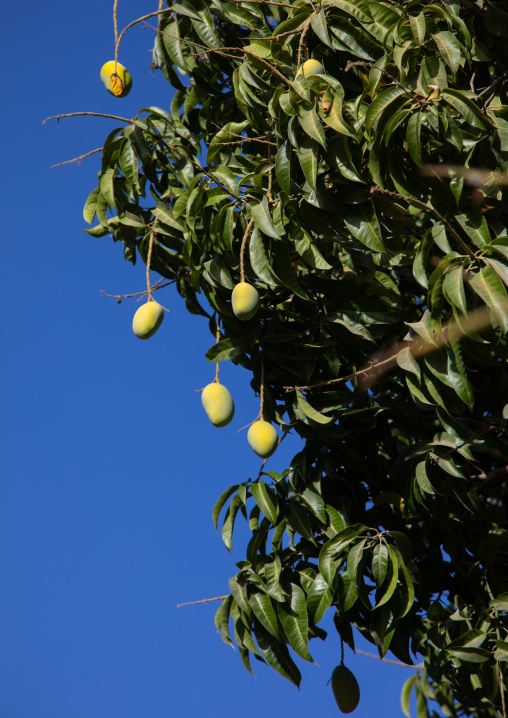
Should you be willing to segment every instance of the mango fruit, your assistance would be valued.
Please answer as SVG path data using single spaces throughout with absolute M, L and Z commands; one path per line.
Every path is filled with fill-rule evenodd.
M 354 675 L 345 665 L 342 664 L 335 667 L 331 679 L 334 696 L 340 711 L 344 713 L 350 713 L 354 711 L 359 704 L 360 696 L 360 691 L 358 683 Z
M 270 457 L 274 452 L 277 446 L 278 440 L 278 435 L 276 429 L 269 422 L 262 420 L 258 420 L 251 425 L 248 432 L 248 442 L 250 446 L 257 455 L 264 459 Z
M 217 427 L 224 427 L 232 420 L 234 413 L 234 403 L 231 395 L 226 387 L 217 382 L 213 382 L 206 386 L 202 392 L 202 404 L 212 424 Z
M 134 334 L 141 339 L 147 339 L 153 336 L 162 323 L 164 316 L 164 308 L 155 301 L 150 301 L 139 307 L 134 316 L 132 326 Z
M 303 71 L 304 77 L 308 78 L 314 75 L 323 73 L 324 71 L 323 65 L 318 61 L 314 59 L 309 59 L 304 63 L 300 69 L 297 74 Z
M 100 77 L 107 90 L 116 97 L 124 97 L 128 95 L 132 86 L 132 78 L 130 74 L 123 65 L 117 62 L 116 65 L 116 73 L 115 70 L 115 61 L 107 61 L 102 67 L 100 73 Z
M 255 287 L 245 282 L 239 282 L 234 288 L 231 296 L 233 312 L 237 318 L 243 320 L 249 320 L 256 314 L 259 304 L 259 295 Z

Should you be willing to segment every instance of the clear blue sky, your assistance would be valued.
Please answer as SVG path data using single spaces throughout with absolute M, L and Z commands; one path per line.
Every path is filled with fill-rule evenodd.
M 114 57 L 112 1 L 9 3 L 2 9 L 2 203 L 4 256 L 1 265 L 2 343 L 0 465 L 0 718 L 165 718 L 170 716 L 235 718 L 282 712 L 296 716 L 340 715 L 327 682 L 340 657 L 340 645 L 327 614 L 323 626 L 331 629 L 327 643 L 313 642 L 310 650 L 321 668 L 299 661 L 304 678 L 300 692 L 270 669 L 256 663 L 257 681 L 244 670 L 238 654 L 223 644 L 212 622 L 218 603 L 176 609 L 178 603 L 224 594 L 242 554 L 246 532 L 238 526 L 235 555 L 228 554 L 212 524 L 211 511 L 217 497 L 227 486 L 257 474 L 261 462 L 247 446 L 246 432 L 235 431 L 255 418 L 259 407 L 244 370 L 224 363 L 220 377 L 234 396 L 237 409 L 233 424 L 221 430 L 210 425 L 195 391 L 213 380 L 214 368 L 203 356 L 213 341 L 205 320 L 188 314 L 177 294 L 169 287 L 157 297 L 171 312 L 154 338 L 142 343 L 131 331 L 135 300 L 114 301 L 100 296 L 99 289 L 117 295 L 145 289 L 144 265 L 130 266 L 110 237 L 94 239 L 83 232 L 83 202 L 96 183 L 100 155 L 52 170 L 50 166 L 98 148 L 116 123 L 102 118 L 73 118 L 41 124 L 50 115 L 84 110 L 131 116 L 147 104 L 168 108 L 172 91 L 159 73 L 149 72 L 154 31 L 137 26 L 127 33 L 119 55 L 134 77 L 130 96 L 119 100 L 108 94 L 99 79 L 100 66 Z M 356 718 L 398 718 L 400 689 L 412 671 L 346 652 L 347 664 L 358 677 L 363 697 Z M 119 27 L 155 9 L 158 5 L 119 0 Z M 300 445 L 296 436 L 283 443 L 266 468 L 282 471 Z M 362 649 L 375 650 L 359 640 Z

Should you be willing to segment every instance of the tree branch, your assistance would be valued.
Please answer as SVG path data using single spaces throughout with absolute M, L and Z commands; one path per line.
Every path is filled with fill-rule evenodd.
M 191 605 L 202 604 L 225 599 L 228 598 L 228 595 L 223 595 L 225 596 L 221 596 L 195 601 L 179 604 L 178 603 L 177 608 L 180 607 Z
M 135 118 L 130 119 L 122 117 L 109 114 L 92 112 L 75 112 L 73 113 L 63 114 L 49 117 L 43 120 L 42 124 L 48 123 L 47 122 L 52 119 L 56 119 L 58 123 L 62 118 L 66 118 L 76 116 L 92 116 L 108 118 L 117 120 L 131 124 L 135 122 Z
M 68 164 L 76 162 L 81 165 L 81 160 L 91 155 L 100 151 L 102 151 L 103 147 L 100 147 L 82 155 L 76 158 L 69 160 L 50 166 L 50 168 L 54 168 Z
M 384 189 L 376 185 L 370 188 L 371 194 L 382 193 L 394 199 L 398 199 L 420 207 L 431 214 L 446 226 L 452 236 L 471 259 L 476 259 L 474 252 L 472 252 L 452 226 L 439 212 L 429 205 L 415 198 L 403 195 L 396 192 Z

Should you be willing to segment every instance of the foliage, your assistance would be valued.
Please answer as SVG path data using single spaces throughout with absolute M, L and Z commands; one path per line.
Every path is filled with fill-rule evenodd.
M 154 236 L 151 268 L 175 283 L 190 312 L 208 317 L 215 336 L 217 315 L 221 323 L 221 340 L 206 353 L 209 362 L 232 361 L 251 371 L 253 390 L 264 393 L 264 417 L 301 436 L 306 444 L 283 473 L 267 471 L 225 491 L 213 511 L 230 551 L 235 521 L 241 512 L 253 535 L 215 620 L 225 642 L 237 645 L 247 670 L 254 655 L 298 686 L 301 676 L 295 657 L 311 661 L 309 639 L 327 635 L 318 625 L 329 608 L 342 641 L 354 649 L 353 626 L 378 649 L 408 663 L 421 656 L 425 670 L 409 680 L 402 697 L 406 712 L 411 689 L 417 690 L 418 716 L 432 715 L 426 701 L 433 696 L 448 715 L 498 716 L 505 713 L 502 689 L 508 680 L 508 541 L 506 477 L 508 438 L 505 431 L 508 399 L 508 273 L 507 192 L 501 173 L 508 168 L 508 110 L 506 103 L 508 16 L 502 2 L 336 0 L 280 2 L 175 0 L 159 22 L 152 60 L 176 91 L 169 109 L 146 107 L 125 127 L 111 131 L 104 144 L 99 186 L 89 195 L 84 214 L 93 236 L 112 234 L 130 261 L 147 260 L 150 235 Z M 257 287 L 261 305 L 252 320 L 239 321 L 231 311 L 231 290 L 241 279 L 241 244 L 252 218 L 245 256 L 245 281 Z M 306 77 L 297 70 L 308 57 L 323 63 L 323 73 Z

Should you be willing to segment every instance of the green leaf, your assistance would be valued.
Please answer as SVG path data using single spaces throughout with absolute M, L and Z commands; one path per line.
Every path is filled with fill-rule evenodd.
M 465 648 L 450 649 L 446 648 L 446 653 L 451 656 L 458 658 L 463 662 L 482 663 L 486 661 L 490 658 L 491 654 L 488 650 L 482 649 L 463 647 Z
M 362 323 L 354 321 L 351 317 L 343 313 L 336 312 L 332 314 L 328 315 L 328 321 L 331 322 L 343 325 L 350 332 L 359 336 L 368 341 L 375 342 L 369 330 Z
M 227 338 L 221 340 L 209 349 L 206 354 L 207 361 L 212 362 L 219 362 L 228 360 L 244 353 L 249 348 L 244 339 L 231 339 Z
M 275 173 L 281 189 L 289 195 L 291 192 L 291 156 L 292 150 L 289 141 L 285 141 L 278 149 L 275 160 Z
M 405 616 L 410 610 L 413 604 L 415 595 L 414 586 L 406 566 L 404 559 L 398 550 L 390 545 L 390 552 L 391 556 L 395 555 L 399 565 L 399 581 L 403 589 L 403 593 L 405 598 L 405 605 L 402 609 L 399 616 L 401 618 Z
M 105 227 L 102 224 L 88 229 L 84 228 L 83 231 L 92 236 L 97 238 L 105 236 L 111 233 L 111 231 L 109 228 Z
M 299 162 L 306 180 L 311 188 L 317 192 L 316 182 L 319 159 L 319 144 L 306 135 L 302 140 L 299 145 L 297 153 Z
M 361 585 L 363 578 L 362 573 L 362 568 L 364 561 L 364 555 L 367 539 L 363 539 L 354 545 L 349 551 L 347 559 L 347 575 L 351 581 L 356 583 L 357 585 Z
M 312 420 L 318 423 L 323 424 L 328 424 L 334 420 L 333 417 L 329 417 L 324 415 L 320 413 L 311 406 L 300 391 L 296 391 L 298 404 L 306 416 Z
M 317 493 L 309 489 L 305 489 L 302 494 L 302 498 L 312 511 L 317 518 L 324 524 L 326 524 L 327 520 L 324 501 L 322 497 Z
M 315 578 L 307 597 L 307 602 L 309 614 L 311 615 L 315 624 L 318 624 L 322 619 L 327 609 L 331 606 L 333 599 L 333 591 L 332 587 L 328 585 L 322 575 L 318 573 Z
M 259 279 L 271 286 L 277 286 L 278 282 L 275 277 L 271 269 L 271 265 L 263 243 L 263 239 L 260 230 L 256 227 L 251 234 L 249 242 L 249 252 L 250 262 L 252 269 Z
M 326 151 L 326 140 L 324 130 L 314 105 L 310 109 L 306 109 L 302 106 L 299 107 L 298 114 L 299 123 L 306 134 L 321 145 Z
M 240 488 L 238 484 L 230 487 L 223 492 L 217 501 L 213 509 L 212 516 L 216 530 L 217 530 L 218 526 L 218 520 L 221 512 L 226 503 L 231 496 Z
M 314 12 L 311 16 L 311 24 L 312 28 L 323 44 L 327 45 L 329 47 L 333 47 L 331 41 L 328 31 L 326 17 L 324 10 L 321 8 L 318 12 Z
M 179 29 L 179 25 L 178 21 L 170 21 L 161 28 L 162 40 L 166 50 L 173 63 L 179 67 L 183 72 L 188 72 L 188 68 L 182 49 L 182 44 Z
M 372 555 L 372 572 L 376 585 L 378 588 L 382 586 L 387 576 L 390 559 L 388 548 L 384 541 L 380 540 L 375 546 Z
M 456 37 L 452 32 L 446 31 L 436 33 L 432 33 L 432 37 L 440 54 L 445 62 L 454 74 L 458 71 L 462 57 L 462 53 L 460 45 Z
M 279 602 L 283 602 L 286 598 L 286 594 L 281 585 L 281 572 L 282 574 L 281 562 L 278 556 L 275 556 L 274 561 L 266 563 L 264 567 L 267 591 L 270 596 Z
M 372 23 L 372 18 L 368 13 L 370 8 L 365 3 L 355 2 L 349 2 L 349 0 L 327 0 L 327 5 L 336 7 L 345 13 L 352 16 L 361 23 L 365 23 L 369 24 Z
M 417 166 L 422 167 L 423 165 L 423 161 L 421 151 L 421 137 L 422 115 L 421 111 L 412 114 L 407 124 L 406 139 L 408 146 L 408 150 L 413 160 Z
M 223 526 L 222 532 L 221 533 L 223 541 L 227 549 L 232 552 L 232 539 L 235 520 L 239 509 L 243 506 L 243 502 L 240 496 L 237 493 L 233 498 L 227 511 Z
M 427 31 L 427 26 L 425 16 L 422 11 L 417 16 L 409 15 L 410 24 L 414 40 L 417 46 L 421 46 L 424 42 L 426 37 Z
M 222 603 L 215 615 L 215 623 L 217 630 L 221 632 L 222 641 L 234 648 L 234 645 L 231 639 L 229 628 L 229 624 L 230 612 L 233 601 L 233 598 L 230 594 Z
M 384 252 L 385 248 L 382 238 L 381 230 L 378 221 L 373 203 L 369 201 L 358 206 L 355 211 L 345 217 L 344 222 L 352 235 L 374 252 Z
M 271 45 L 271 41 L 268 39 L 260 38 L 256 38 L 251 40 L 250 44 L 245 47 L 245 51 L 252 53 L 257 56 L 266 59 L 272 57 Z M 254 28 L 256 32 L 258 28 Z M 242 24 L 247 24 L 245 23 L 239 23 Z
M 427 474 L 427 464 L 426 460 L 425 460 L 417 464 L 415 471 L 415 477 L 421 492 L 426 493 L 430 495 L 435 495 L 436 492 L 431 484 Z
M 494 660 L 500 662 L 508 661 L 508 643 L 504 641 L 498 640 L 496 642 L 497 649 L 494 653 Z
M 275 526 L 277 523 L 277 519 L 278 515 L 275 497 L 272 497 L 265 483 L 261 480 L 258 482 L 253 482 L 250 487 L 253 498 L 263 513 L 271 522 Z
M 387 603 L 393 595 L 397 586 L 399 575 L 399 565 L 394 547 L 389 546 L 390 565 L 391 567 L 390 576 L 390 580 L 385 591 L 375 606 L 377 608 Z
M 336 583 L 337 581 L 336 596 L 336 603 L 339 609 L 344 614 L 352 608 L 358 598 L 358 585 L 346 575 L 337 576 Z
M 268 632 L 261 628 L 255 632 L 261 654 L 268 664 L 282 676 L 297 686 L 299 686 L 301 681 L 301 675 L 299 670 L 293 660 L 292 660 L 286 647 L 278 641 L 273 638 Z
M 162 202 L 160 200 L 152 211 L 155 218 L 158 219 L 166 225 L 174 229 L 183 234 L 183 231 L 185 226 L 183 221 L 175 217 L 173 210 Z
M 296 251 L 298 252 L 306 264 L 317 269 L 327 270 L 332 268 L 313 243 L 309 234 L 305 231 L 299 230 L 299 238 L 295 237 L 294 232 L 291 232 L 291 236 L 294 237 L 294 243 Z
M 254 206 L 250 206 L 251 213 L 257 227 L 266 235 L 275 239 L 279 239 L 281 236 L 275 227 L 271 216 L 267 198 L 265 196 L 260 204 Z
M 475 244 L 481 249 L 483 248 L 491 242 L 491 237 L 485 217 L 481 215 L 478 211 L 472 208 L 468 208 L 463 214 L 457 214 L 456 219 Z
M 293 500 L 289 502 L 287 513 L 287 523 L 292 530 L 307 539 L 312 540 L 314 535 L 307 513 L 298 501 Z
M 116 208 L 116 202 L 114 188 L 114 180 L 116 172 L 116 167 L 114 168 L 110 168 L 102 172 L 100 179 L 100 192 L 101 194 L 110 206 Z
M 493 129 L 493 125 L 489 119 L 471 99 L 458 90 L 451 88 L 442 88 L 441 95 L 446 102 L 460 113 L 464 118 L 468 122 L 474 127 L 482 129 Z
M 347 547 L 353 541 L 367 529 L 363 524 L 357 524 L 341 531 L 324 545 L 320 552 L 319 559 L 319 570 L 326 582 L 331 586 L 334 578 L 337 567 L 334 561 Z
M 264 627 L 274 638 L 279 639 L 279 629 L 276 612 L 269 596 L 265 593 L 261 592 L 254 588 L 252 593 L 249 597 L 249 604 L 253 611 L 256 617 Z
M 410 348 L 406 347 L 397 353 L 397 362 L 398 366 L 406 372 L 410 372 L 415 375 L 418 381 L 422 380 L 421 379 L 421 373 L 420 368 L 418 363 L 411 352 Z
M 401 707 L 404 714 L 407 718 L 411 718 L 410 707 L 410 701 L 411 693 L 413 689 L 417 676 L 416 674 L 406 680 L 402 689 L 401 696 Z
M 288 244 L 282 242 L 278 242 L 273 249 L 273 253 L 275 268 L 278 277 L 284 285 L 290 289 L 294 294 L 309 302 L 309 297 L 299 283 L 291 262 L 289 252 L 289 248 Z
M 100 187 L 98 185 L 90 194 L 87 199 L 83 211 L 83 215 L 84 219 L 90 226 L 93 222 L 96 212 L 97 199 L 99 195 L 100 191 Z
M 502 328 L 504 332 L 508 332 L 508 296 L 502 282 L 492 267 L 485 266 L 468 281 L 471 287 L 492 311 L 497 321 Z
M 365 130 L 369 133 L 375 128 L 383 112 L 395 101 L 402 95 L 406 94 L 402 88 L 398 87 L 392 87 L 380 93 L 370 105 L 365 116 Z
M 462 267 L 454 267 L 446 272 L 443 284 L 443 293 L 448 302 L 458 307 L 463 314 L 467 314 L 467 305 L 464 287 L 464 273 Z
M 290 608 L 285 604 L 279 605 L 279 615 L 285 633 L 293 650 L 302 658 L 310 662 L 313 660 L 309 652 L 308 645 L 308 624 L 307 605 L 305 595 L 302 589 L 293 583 L 289 584 L 290 602 Z

